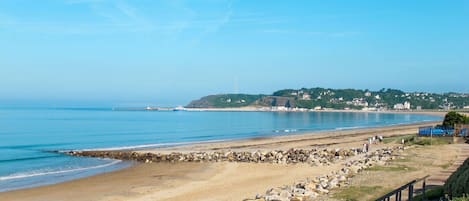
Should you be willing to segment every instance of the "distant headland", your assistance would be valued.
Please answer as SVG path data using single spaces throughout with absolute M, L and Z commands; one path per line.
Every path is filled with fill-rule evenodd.
M 406 92 L 395 89 L 382 89 L 378 91 L 363 90 L 357 89 L 342 89 L 318 88 L 286 89 L 277 91 L 270 95 L 234 94 L 227 94 L 211 95 L 203 97 L 201 99 L 190 102 L 185 108 L 192 109 L 202 108 L 207 109 L 240 108 L 264 108 L 270 110 L 285 111 L 296 110 L 294 111 L 315 110 L 352 110 L 375 111 L 398 110 L 396 111 L 425 110 L 459 110 L 469 109 L 469 93 L 456 93 L 452 92 L 444 93 L 412 92 Z

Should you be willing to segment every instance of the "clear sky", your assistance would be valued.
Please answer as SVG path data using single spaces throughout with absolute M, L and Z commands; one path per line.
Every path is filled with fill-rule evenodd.
M 444 92 L 448 91 L 469 92 L 469 1 L 463 0 L 382 0 L 343 1 L 327 0 L 282 1 L 262 0 L 225 1 L 219 0 L 126 0 L 0 0 L 0 101 L 41 101 L 102 102 L 112 104 L 124 104 L 183 105 L 193 99 L 209 94 L 241 92 L 246 93 L 271 93 L 277 89 L 309 87 L 352 88 L 369 89 L 394 88 L 410 91 Z

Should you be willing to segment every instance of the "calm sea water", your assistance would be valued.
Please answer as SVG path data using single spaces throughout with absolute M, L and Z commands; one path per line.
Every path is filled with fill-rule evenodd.
M 439 117 L 401 114 L 349 113 L 285 113 L 263 112 L 190 112 L 122 111 L 115 111 L 103 108 L 83 109 L 8 109 L 2 108 L 0 114 L 0 192 L 56 183 L 123 168 L 131 164 L 114 160 L 71 157 L 52 152 L 71 150 L 137 148 L 179 145 L 186 143 L 205 141 L 237 139 L 281 135 L 289 135 L 309 131 L 318 131 L 361 128 L 413 123 L 417 122 L 441 120 Z

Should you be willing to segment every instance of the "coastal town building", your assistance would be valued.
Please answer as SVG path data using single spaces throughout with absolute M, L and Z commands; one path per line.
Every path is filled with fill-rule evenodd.
M 379 110 L 375 107 L 365 107 L 361 110 L 364 111 L 376 111 Z
M 404 109 L 404 105 L 401 103 L 397 103 L 399 104 L 395 104 L 393 107 L 394 110 L 403 110 Z
M 359 106 L 364 107 L 368 107 L 369 105 L 369 104 L 365 99 L 361 98 L 355 98 L 351 101 L 347 101 L 346 104 L 349 105 Z
M 440 108 L 444 110 L 450 110 L 454 108 L 455 108 L 451 103 L 447 103 L 440 106 Z
M 411 109 L 411 105 L 410 102 L 406 102 L 408 101 L 404 102 L 404 109 L 406 110 L 410 110 Z
M 402 104 L 402 103 L 395 104 L 393 107 L 394 110 L 409 110 L 411 109 L 411 105 L 410 102 L 407 101 Z
M 275 106 L 271 108 L 271 111 L 289 111 L 290 109 L 290 108 L 283 106 Z
M 306 93 L 305 92 L 302 96 L 302 100 L 311 100 L 311 95 Z

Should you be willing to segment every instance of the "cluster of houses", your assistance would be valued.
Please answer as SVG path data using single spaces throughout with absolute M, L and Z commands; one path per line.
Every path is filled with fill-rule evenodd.
M 314 109 L 300 108 L 296 107 L 292 108 L 293 107 L 277 106 L 273 106 L 269 108 L 262 108 L 259 110 L 266 111 L 271 111 L 288 112 L 303 112 L 314 111 Z
M 369 103 L 363 98 L 355 98 L 351 101 L 347 101 L 346 104 L 348 105 L 359 106 L 364 107 L 368 107 L 369 105 Z M 344 98 L 339 98 L 339 100 L 342 99 Z
M 441 109 L 445 109 L 447 110 L 454 109 L 454 106 L 447 98 L 443 99 L 440 97 L 427 93 L 407 93 L 396 95 L 393 97 L 404 101 L 390 106 L 381 96 L 380 94 L 374 94 L 369 91 L 365 91 L 363 94 L 351 99 L 337 96 L 335 92 L 330 90 L 325 90 L 318 93 L 311 94 L 305 90 L 297 90 L 289 92 L 288 96 L 273 96 L 267 97 L 271 102 L 265 100 L 267 99 L 262 99 L 264 105 L 271 105 L 271 108 L 265 109 L 263 110 L 280 111 L 302 111 L 327 110 L 333 108 L 325 108 L 326 105 L 340 105 L 344 108 L 335 108 L 338 109 L 342 109 L 347 110 L 360 108 L 365 111 L 373 111 L 396 110 L 403 111 L 415 109 L 418 110 L 422 110 L 422 106 L 412 106 L 410 101 L 414 101 L 418 102 L 424 100 L 430 102 L 443 101 L 444 104 L 440 106 Z M 296 103 L 300 100 L 305 101 L 312 101 L 313 107 L 309 106 L 309 108 L 298 108 Z M 224 100 L 227 103 L 233 103 L 242 104 L 247 102 L 243 99 L 233 100 L 229 98 Z M 465 106 L 464 109 L 469 109 L 469 106 Z M 318 102 L 316 106 L 313 105 L 316 101 Z M 332 103 L 330 104 L 323 104 L 325 102 Z
M 388 108 L 384 104 L 379 102 L 378 100 L 381 100 L 381 96 L 378 94 L 374 95 L 368 91 L 363 95 L 369 99 L 371 97 L 378 101 L 374 104 L 370 104 L 367 100 L 367 98 L 354 98 L 351 100 L 346 101 L 343 97 L 334 98 L 330 98 L 329 102 L 335 104 L 344 103 L 351 107 L 345 107 L 344 110 L 349 110 L 352 106 L 356 107 L 360 107 L 367 111 L 375 111 L 384 110 Z M 291 96 L 295 96 L 300 100 L 313 100 L 311 95 L 306 92 L 302 90 L 294 91 L 290 93 Z M 411 103 L 408 101 L 404 101 L 406 102 L 394 104 L 391 109 L 398 110 L 411 110 Z M 330 97 L 336 94 L 332 91 L 328 90 L 319 93 L 315 100 L 322 100 L 326 96 Z M 280 107 L 276 107 L 272 109 L 278 111 L 294 110 L 295 108 Z M 320 106 L 316 106 L 316 107 L 310 110 L 322 110 L 327 109 Z M 421 96 L 423 97 L 429 94 L 414 94 L 417 96 Z M 413 94 L 405 94 L 402 96 L 410 96 Z M 418 109 L 422 107 L 417 106 L 417 110 Z
M 305 100 L 312 100 L 312 98 L 310 94 L 305 92 L 302 90 L 298 91 L 292 92 L 289 94 L 292 96 L 297 96 L 300 98 L 298 99 Z M 322 98 L 319 95 L 318 99 Z

